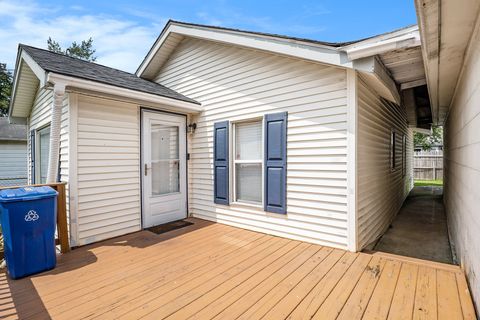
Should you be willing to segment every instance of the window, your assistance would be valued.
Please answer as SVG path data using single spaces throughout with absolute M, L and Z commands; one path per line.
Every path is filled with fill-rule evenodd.
M 180 192 L 180 176 L 179 139 L 179 130 L 178 126 L 170 126 L 156 123 L 152 123 L 151 128 L 151 148 L 152 170 L 152 195 L 160 195 L 178 192 Z
M 392 130 L 391 132 L 390 145 L 390 164 L 391 170 L 395 170 L 396 166 L 396 135 L 395 131 Z
M 37 135 L 36 139 L 37 143 L 36 152 L 36 161 L 37 165 L 36 172 L 36 183 L 46 183 L 48 167 L 49 150 L 50 138 L 50 125 L 37 131 Z
M 234 160 L 234 201 L 262 205 L 263 190 L 262 186 L 263 154 L 262 121 L 258 121 L 244 122 L 234 124 Z

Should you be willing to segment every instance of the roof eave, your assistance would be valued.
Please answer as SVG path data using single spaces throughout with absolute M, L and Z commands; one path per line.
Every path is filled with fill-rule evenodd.
M 480 33 L 480 21 L 478 17 L 480 12 L 480 2 L 473 0 L 446 1 L 438 0 L 415 0 L 415 4 L 422 43 L 422 54 L 424 58 L 425 70 L 430 100 L 432 107 L 432 115 L 434 123 L 441 125 L 445 122 L 456 95 L 462 75 L 466 67 L 465 61 L 467 61 L 472 53 L 470 49 L 475 33 Z
M 63 75 L 57 73 L 49 72 L 47 76 L 47 81 L 52 84 L 61 83 L 70 88 L 74 88 L 103 93 L 142 101 L 148 103 L 152 103 L 166 105 L 188 113 L 200 113 L 203 109 L 201 105 L 197 103 L 185 101 L 139 91 L 115 86 L 84 79 Z
M 349 59 L 354 60 L 373 56 L 395 50 L 421 46 L 418 26 L 412 26 L 394 32 L 373 37 L 366 40 L 362 41 L 339 48 L 339 50 L 346 52 Z
M 348 60 L 344 53 L 340 51 L 335 47 L 298 40 L 281 38 L 267 35 L 250 33 L 225 29 L 219 29 L 211 27 L 184 24 L 172 21 L 169 21 L 137 70 L 136 75 L 140 77 L 145 77 L 145 73 L 156 54 L 162 49 L 162 46 L 168 37 L 172 33 L 188 37 L 203 39 L 228 44 L 285 55 L 342 67 L 352 67 L 351 61 Z
M 18 124 L 25 124 L 27 115 L 19 115 L 15 114 L 16 98 L 19 85 L 22 75 L 22 64 L 26 63 L 31 70 L 39 80 L 39 86 L 44 87 L 46 83 L 46 71 L 41 68 L 23 48 L 22 45 L 19 45 L 15 67 L 10 105 L 9 104 L 8 117 L 10 122 Z M 35 92 L 32 92 L 32 98 L 35 94 Z

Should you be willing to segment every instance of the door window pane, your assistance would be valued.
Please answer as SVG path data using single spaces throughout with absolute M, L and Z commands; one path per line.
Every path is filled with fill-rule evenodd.
M 261 203 L 262 201 L 262 169 L 261 164 L 255 164 L 236 164 L 236 171 L 237 175 L 236 180 L 236 186 L 237 200 L 246 202 Z
M 179 157 L 179 130 L 178 126 L 171 126 L 160 124 L 152 124 L 151 129 L 151 168 L 152 190 L 152 195 L 159 195 L 177 192 L 180 192 L 179 177 L 179 166 L 180 162 Z
M 236 152 L 235 159 L 240 160 L 262 160 L 262 143 L 261 139 L 262 133 L 262 121 L 255 121 L 257 122 L 241 123 L 236 124 L 236 131 L 235 148 Z
M 38 153 L 37 157 L 39 174 L 38 175 L 39 179 L 38 183 L 46 183 L 48 167 L 49 150 L 50 138 L 50 127 L 46 127 L 38 131 L 38 147 L 37 151 Z

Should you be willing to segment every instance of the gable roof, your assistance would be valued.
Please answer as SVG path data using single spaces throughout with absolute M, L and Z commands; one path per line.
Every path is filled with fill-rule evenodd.
M 27 139 L 27 125 L 10 124 L 7 117 L 0 117 L 0 141 L 26 141 Z
M 348 42 L 329 42 L 269 33 L 251 31 L 177 21 L 169 20 L 152 46 L 137 70 L 135 75 L 147 79 L 153 79 L 161 66 L 166 62 L 176 46 L 185 38 L 194 38 L 259 50 L 327 64 L 351 69 L 353 66 L 351 52 L 360 50 L 365 51 L 365 47 L 383 50 L 389 50 L 396 45 L 401 47 L 408 42 L 418 33 L 418 27 L 414 25 L 405 27 L 378 35 Z M 414 45 L 420 45 L 418 40 Z
M 140 78 L 133 74 L 123 71 L 98 64 L 71 57 L 61 54 L 42 49 L 20 44 L 19 48 L 25 50 L 38 65 L 45 71 L 72 77 L 84 79 L 133 90 L 156 95 L 183 101 L 198 104 L 195 100 L 189 98 L 175 91 L 155 82 Z

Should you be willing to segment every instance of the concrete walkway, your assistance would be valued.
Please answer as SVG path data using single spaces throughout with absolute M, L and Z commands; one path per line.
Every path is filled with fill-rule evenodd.
M 414 187 L 396 218 L 394 220 L 391 227 L 382 237 L 375 246 L 374 250 L 428 260 L 453 264 L 452 253 L 448 237 L 447 224 L 442 198 L 443 187 Z

